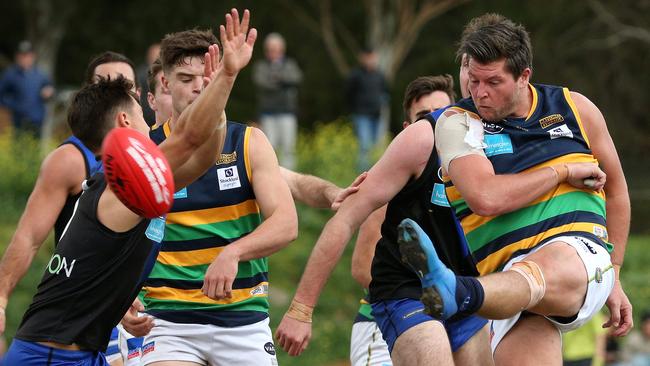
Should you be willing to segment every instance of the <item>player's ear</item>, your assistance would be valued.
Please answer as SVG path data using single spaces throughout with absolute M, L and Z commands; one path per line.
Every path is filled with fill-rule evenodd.
M 116 127 L 130 127 L 131 125 L 128 114 L 124 111 L 120 111 L 116 113 L 115 121 Z
M 527 87 L 531 77 L 532 71 L 530 68 L 525 68 L 522 72 L 520 77 L 519 78 L 519 82 L 523 87 Z

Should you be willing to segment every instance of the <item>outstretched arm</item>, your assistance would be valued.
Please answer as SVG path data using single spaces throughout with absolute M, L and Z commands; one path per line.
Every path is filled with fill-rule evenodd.
M 351 236 L 371 212 L 385 204 L 411 179 L 420 175 L 431 153 L 433 146 L 433 132 L 430 124 L 425 121 L 414 124 L 400 133 L 393 141 L 378 163 L 371 169 L 364 183 L 357 193 L 345 200 L 333 218 L 328 221 L 313 249 L 290 308 L 285 315 L 276 332 L 276 338 L 283 349 L 293 356 L 299 355 L 307 346 L 311 335 L 311 313 L 326 282 Z
M 619 272 L 624 260 L 624 256 L 629 232 L 631 212 L 629 195 L 626 181 L 616 149 L 608 130 L 605 120 L 601 112 L 589 99 L 578 93 L 571 92 L 571 97 L 574 101 L 582 119 L 584 128 L 590 143 L 591 150 L 602 168 L 607 174 L 607 182 L 604 187 L 607 199 L 606 204 L 608 239 L 614 246 L 614 250 L 611 254 L 611 260 L 615 270 L 615 286 L 607 302 L 607 306 L 610 310 L 610 319 L 605 323 L 606 327 L 614 326 L 613 335 L 620 336 L 626 335 L 633 326 L 632 311 L 632 306 L 622 288 L 619 278 Z
M 328 181 L 312 175 L 298 173 L 282 167 L 280 167 L 280 171 L 291 192 L 293 199 L 315 208 L 329 208 L 336 210 L 345 199 L 350 195 L 358 191 L 360 185 L 366 177 L 367 173 L 363 173 L 357 177 L 349 187 L 343 189 Z
M 360 226 L 351 261 L 351 273 L 353 278 L 363 287 L 367 289 L 372 279 L 371 274 L 371 267 L 374 256 L 376 246 L 381 236 L 381 225 L 384 221 L 387 209 L 387 205 L 385 205 L 374 211 Z
M 85 178 L 83 157 L 73 145 L 64 145 L 52 152 L 43 162 L 36 183 L 21 217 L 16 230 L 6 250 L 0 263 L 0 334 L 4 333 L 5 323 L 5 310 L 8 300 L 16 285 L 27 271 L 36 253 L 42 245 L 64 206 L 69 194 L 75 194 L 82 189 L 80 183 Z
M 159 146 L 165 154 L 174 172 L 175 184 L 176 188 L 181 188 L 192 182 L 208 168 L 215 163 L 221 151 L 226 133 L 226 124 L 224 110 L 236 78 L 240 70 L 247 65 L 250 60 L 257 33 L 254 28 L 249 30 L 250 12 L 246 9 L 240 24 L 239 14 L 236 9 L 232 9 L 230 13 L 226 15 L 226 26 L 220 26 L 220 36 L 223 49 L 223 59 L 219 62 L 219 49 L 217 45 L 210 46 L 209 52 L 205 54 L 205 62 L 204 81 L 207 85 L 201 94 L 180 116 L 176 122 L 169 138 Z

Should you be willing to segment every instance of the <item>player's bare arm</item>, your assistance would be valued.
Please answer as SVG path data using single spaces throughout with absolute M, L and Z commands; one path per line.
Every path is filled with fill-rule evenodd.
M 336 211 L 340 205 L 348 196 L 357 192 L 359 186 L 363 181 L 368 173 L 365 172 L 361 174 L 346 188 L 341 188 L 334 184 L 328 181 L 312 175 L 304 174 L 292 171 L 280 166 L 281 175 L 290 188 L 291 194 L 294 200 L 301 202 L 311 207 L 320 208 L 330 208 Z
M 298 229 L 298 221 L 294 203 L 287 185 L 282 177 L 278 163 L 272 147 L 265 135 L 258 129 L 252 128 L 249 150 L 251 169 L 251 183 L 264 220 L 254 231 L 227 246 L 223 250 L 211 264 L 206 272 L 203 288 L 203 293 L 207 296 L 215 299 L 230 298 L 232 289 L 232 284 L 237 273 L 239 262 L 268 256 L 278 251 L 286 246 L 297 237 Z
M 387 208 L 387 204 L 371 213 L 368 217 L 361 225 L 359 229 L 351 261 L 351 273 L 353 278 L 364 288 L 368 288 L 371 281 L 371 267 L 377 242 L 381 237 L 381 225 L 384 221 Z
M 41 166 L 38 177 L 13 237 L 6 250 L 0 263 L 0 306 L 3 310 L 0 315 L 0 334 L 4 333 L 4 312 L 8 299 L 19 280 L 24 276 L 38 250 L 42 245 L 53 226 L 69 195 L 78 193 L 81 189 L 79 183 L 85 179 L 83 158 L 77 149 L 71 145 L 65 145 L 56 149 L 45 158 Z
M 619 336 L 625 335 L 633 327 L 632 307 L 621 286 L 619 279 L 620 266 L 622 266 L 629 232 L 631 212 L 629 195 L 627 185 L 621 164 L 614 144 L 607 128 L 606 122 L 600 110 L 587 97 L 572 91 L 571 96 L 579 111 L 587 137 L 592 151 L 602 169 L 607 173 L 607 182 L 604 187 L 607 199 L 606 203 L 608 239 L 614 246 L 614 250 L 611 254 L 611 259 L 615 269 L 616 277 L 615 285 L 609 298 L 607 304 L 610 310 L 610 319 L 605 325 L 615 327 L 613 334 Z
M 468 204 L 472 211 L 482 216 L 491 216 L 500 215 L 523 207 L 555 187 L 560 183 L 567 182 L 580 188 L 601 189 L 605 180 L 605 175 L 595 164 L 587 163 L 564 164 L 557 167 L 538 169 L 533 171 L 516 174 L 500 175 L 495 174 L 492 164 L 481 151 L 477 151 L 464 154 L 452 158 L 449 151 L 444 150 L 439 147 L 440 154 L 443 158 L 443 165 L 446 164 L 447 173 Z M 439 120 L 436 127 L 437 140 L 464 141 L 468 129 L 459 127 L 466 114 L 447 112 Z M 598 184 L 593 187 L 586 187 L 582 181 L 586 178 L 594 178 Z M 445 157 L 449 157 L 450 161 L 445 162 Z
M 205 57 L 205 67 L 208 72 L 214 70 L 204 81 L 208 85 L 194 103 L 184 110 L 175 124 L 171 134 L 159 147 L 166 157 L 173 172 L 176 189 L 182 188 L 196 179 L 215 162 L 223 146 L 226 131 L 223 112 L 231 90 L 238 73 L 250 60 L 257 33 L 255 29 L 248 30 L 250 14 L 246 9 L 241 24 L 237 10 L 233 9 L 226 17 L 226 26 L 220 26 L 220 34 L 223 47 L 223 59 L 219 62 L 219 53 L 217 45 L 212 45 Z M 100 199 L 98 210 L 98 217 L 101 222 L 114 231 L 121 232 L 128 230 L 142 219 L 123 205 L 111 190 L 106 190 Z M 197 154 L 197 150 L 201 150 L 200 164 L 191 164 L 190 169 L 176 170 Z M 205 143 L 214 149 L 208 154 L 199 148 Z M 127 124 L 129 115 L 117 116 L 121 124 Z
M 328 221 L 312 251 L 294 298 L 294 302 L 313 309 L 327 280 L 340 257 L 346 244 L 356 230 L 372 211 L 386 204 L 410 179 L 418 177 L 426 165 L 433 147 L 433 130 L 429 122 L 423 121 L 414 124 L 400 133 L 393 141 L 377 164 L 370 170 L 366 179 L 357 193 L 345 200 L 333 218 Z M 283 349 L 293 356 L 299 355 L 307 346 L 311 333 L 311 324 L 302 320 L 297 320 L 290 310 L 284 317 L 276 332 L 276 338 Z

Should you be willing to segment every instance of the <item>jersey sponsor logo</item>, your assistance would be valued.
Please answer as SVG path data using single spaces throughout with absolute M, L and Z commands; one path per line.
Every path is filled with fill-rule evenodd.
M 155 350 L 155 341 L 152 341 L 142 346 L 142 354 L 143 356 Z
M 273 356 L 277 353 L 276 352 L 274 346 L 272 342 L 268 342 L 264 344 L 264 348 L 265 352 Z
M 76 263 L 76 259 L 73 259 L 70 263 L 67 258 L 58 254 L 54 254 L 51 258 L 47 265 L 47 269 L 49 273 L 58 275 L 63 268 L 65 274 L 68 279 L 73 271 L 74 264 Z
M 232 166 L 230 167 L 217 169 L 217 177 L 219 185 L 219 189 L 223 191 L 223 190 L 227 190 L 241 187 L 241 184 L 238 172 L 237 166 Z
M 131 360 L 132 359 L 136 358 L 140 356 L 140 350 L 139 348 L 135 348 L 137 349 L 129 350 L 127 357 L 127 359 Z
M 146 237 L 155 242 L 159 243 L 163 240 L 165 231 L 165 220 L 163 216 L 152 219 L 151 220 L 145 232 Z
M 438 183 L 434 183 L 434 186 L 432 191 L 431 202 L 432 203 L 436 205 L 446 207 L 450 207 L 450 205 L 445 192 L 445 188 L 443 184 Z
M 487 146 L 484 150 L 487 157 L 504 154 L 513 154 L 513 147 L 510 136 L 507 134 L 494 134 L 492 135 L 484 135 L 484 141 Z
M 221 154 L 219 159 L 217 160 L 216 165 L 222 165 L 232 163 L 237 161 L 237 153 L 235 150 L 235 152 L 228 154 Z
M 564 117 L 562 115 L 558 114 L 553 114 L 551 115 L 550 115 L 540 119 L 539 122 L 541 128 L 545 129 L 553 125 L 564 121 Z
M 487 122 L 483 121 L 483 127 L 485 132 L 489 134 L 497 134 L 501 133 L 504 129 L 504 127 L 500 125 L 495 123 Z
M 266 284 L 261 284 L 251 289 L 250 294 L 253 296 L 261 295 L 265 295 L 268 294 L 268 285 Z
M 561 138 L 562 137 L 573 138 L 573 132 L 568 128 L 569 127 L 565 124 L 562 125 L 554 128 L 548 131 L 549 134 L 551 139 Z
M 174 193 L 173 197 L 175 200 L 178 199 L 183 199 L 188 197 L 187 188 L 188 187 L 185 187 L 180 190 Z

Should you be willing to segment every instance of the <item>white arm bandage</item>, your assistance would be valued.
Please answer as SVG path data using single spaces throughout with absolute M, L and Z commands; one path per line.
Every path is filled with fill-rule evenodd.
M 483 150 L 486 146 L 483 140 L 483 127 L 482 122 L 474 118 L 470 117 L 468 113 L 457 113 L 449 116 L 444 115 L 439 118 L 436 124 L 435 131 L 435 143 L 444 171 L 448 172 L 449 165 L 452 160 L 464 156 L 472 154 L 480 155 L 486 157 Z

